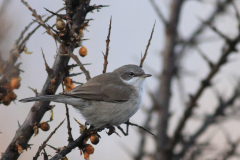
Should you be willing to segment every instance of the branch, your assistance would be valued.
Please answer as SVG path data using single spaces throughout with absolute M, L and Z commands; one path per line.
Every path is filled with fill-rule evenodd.
M 35 102 L 24 122 L 22 126 L 17 131 L 14 138 L 12 139 L 15 140 L 17 136 L 18 137 L 24 135 L 24 137 L 23 138 L 18 140 L 18 144 L 22 146 L 24 150 L 25 149 L 27 148 L 28 142 L 32 136 L 34 132 L 33 129 L 33 124 L 38 123 L 39 123 L 42 118 L 46 112 L 50 109 L 49 102 Z M 54 64 L 52 68 L 52 74 L 48 75 L 48 76 L 40 94 L 41 95 L 51 95 L 55 93 L 57 89 L 61 82 L 61 75 L 64 77 L 69 74 L 68 67 L 67 68 L 68 64 L 70 58 L 65 56 L 56 56 Z M 76 5 L 76 7 L 79 7 L 77 11 L 79 11 L 74 16 L 74 20 L 72 20 L 72 23 L 75 28 L 79 28 L 84 22 L 87 13 L 85 8 L 89 5 L 90 1 L 88 0 L 87 1 L 81 4 Z M 11 145 L 13 141 L 12 141 L 4 153 L 1 159 L 2 160 L 16 160 L 21 155 L 16 151 L 11 149 Z M 65 49 L 65 48 L 67 44 L 63 44 L 59 47 L 57 55 L 64 54 L 68 54 Z M 73 33 L 72 31 L 68 34 Z
M 37 160 L 37 159 L 40 155 L 41 150 L 45 148 L 46 146 L 46 144 L 52 136 L 56 131 L 63 123 L 65 120 L 65 118 L 53 131 L 52 133 L 51 131 L 51 133 L 48 137 L 39 148 L 35 156 L 34 158 L 33 156 L 33 160 Z
M 21 49 L 19 48 L 24 48 L 22 46 L 28 41 L 26 40 L 30 40 L 29 39 L 35 32 L 39 27 L 40 29 L 41 24 L 40 24 L 34 28 L 22 41 L 18 48 Z M 50 15 L 52 16 L 48 16 L 43 22 L 45 23 L 55 15 Z M 64 9 L 64 7 L 62 8 L 55 12 L 58 13 Z
M 162 66 L 163 70 L 162 71 L 160 85 L 157 92 L 156 97 L 157 104 L 158 108 L 158 120 L 157 125 L 158 123 L 157 130 L 158 133 L 157 138 L 157 143 L 156 141 L 157 146 L 156 159 L 161 159 L 165 160 L 170 159 L 171 155 L 167 150 L 168 144 L 168 137 L 167 132 L 168 128 L 169 112 L 169 107 L 171 95 L 171 91 L 172 83 L 171 83 L 176 71 L 176 57 L 175 48 L 177 44 L 178 38 L 178 29 L 179 19 L 181 15 L 181 11 L 183 4 L 184 0 L 173 0 L 171 4 L 170 16 L 169 21 L 167 27 L 165 27 L 165 46 L 163 52 L 163 57 L 161 57 L 161 58 L 163 62 Z
M 206 26 L 205 24 L 202 24 L 198 26 L 192 34 L 186 41 L 185 39 L 185 42 L 182 48 L 179 53 L 179 57 L 182 57 L 186 52 L 187 47 L 189 47 L 193 46 L 191 45 L 196 43 L 197 39 L 201 33 L 205 30 Z M 230 5 L 232 0 L 226 0 L 222 1 L 216 1 L 216 6 L 215 4 L 216 8 L 215 9 L 205 21 L 205 23 L 211 23 L 215 20 L 217 16 L 224 12 L 228 6 L 229 5 Z
M 154 134 L 143 127 L 136 124 L 132 123 L 128 121 L 129 122 L 125 122 L 125 124 L 134 126 L 138 127 L 138 128 L 143 130 L 150 134 L 151 134 L 151 135 L 156 137 Z
M 36 10 L 31 8 L 28 4 L 28 3 L 23 0 L 20 1 L 23 3 L 27 8 L 28 6 L 28 8 L 32 13 L 32 14 L 36 19 L 36 20 L 40 25 L 41 23 L 41 26 L 45 28 L 47 33 L 53 37 L 54 39 L 55 40 L 59 42 L 60 44 L 61 42 L 61 41 L 59 37 L 53 33 L 51 27 L 46 24 L 45 23 L 42 19 L 40 15 L 37 14 Z
M 205 89 L 211 85 L 211 81 L 212 79 L 223 65 L 227 62 L 227 57 L 232 53 L 236 51 L 236 46 L 239 42 L 240 38 L 240 34 L 235 38 L 226 43 L 226 47 L 225 48 L 222 52 L 222 54 L 218 61 L 212 68 L 206 77 L 206 78 L 203 79 L 201 84 L 200 86 L 194 95 L 192 95 L 190 100 L 186 107 L 186 109 L 182 118 L 179 122 L 175 131 L 174 134 L 173 138 L 169 146 L 169 150 L 171 150 L 172 151 L 177 143 L 181 137 L 181 133 L 188 119 L 191 115 L 192 114 L 192 110 L 196 107 L 196 104 L 199 98 L 202 94 Z
M 138 146 L 138 149 L 137 153 L 134 158 L 136 160 L 140 160 L 142 159 L 144 155 L 144 151 L 146 139 L 146 135 L 145 132 L 140 132 L 141 136 L 140 138 L 140 142 Z M 152 114 L 154 110 L 154 108 L 150 108 L 152 109 L 149 109 L 147 113 L 147 117 L 143 126 L 143 128 L 150 129 L 150 122 L 152 118 Z
M 211 125 L 215 123 L 219 117 L 220 116 L 224 116 L 224 114 L 223 114 L 226 110 L 228 108 L 240 97 L 240 92 L 238 87 L 237 86 L 234 92 L 230 97 L 228 100 L 224 101 L 223 102 L 220 98 L 219 100 L 219 104 L 216 108 L 213 114 L 206 117 L 203 122 L 202 124 L 197 130 L 189 139 L 187 142 L 185 142 L 182 148 L 182 151 L 177 155 L 180 155 L 180 157 L 183 157 L 186 152 L 187 152 L 190 147 L 194 145 L 198 137 L 200 137 L 204 131 L 206 131 L 210 126 Z
M 84 141 L 88 136 L 88 132 L 86 129 L 76 140 L 68 144 L 64 149 L 60 151 L 54 156 L 49 160 L 58 160 L 66 155 L 72 151 L 72 149 L 74 149 L 76 147 L 81 146 L 81 143 L 82 145 Z
M 156 12 L 160 20 L 162 21 L 165 26 L 167 26 L 168 22 L 167 21 L 163 15 L 160 9 L 157 5 L 155 1 L 156 0 L 150 0 L 150 2 L 152 6 Z
M 148 43 L 146 47 L 145 52 L 143 57 L 141 57 L 140 65 L 139 65 L 142 69 L 144 61 L 146 58 L 149 46 L 150 46 L 151 41 L 155 26 L 156 22 L 155 20 L 155 23 L 154 23 L 150 37 L 148 41 Z
M 109 27 L 108 34 L 106 41 L 106 51 L 104 55 L 103 53 L 104 57 L 103 72 L 104 73 L 106 73 L 107 66 L 108 64 L 108 60 L 107 60 L 109 52 L 109 46 L 110 40 L 111 28 L 112 18 L 111 16 L 110 21 Z
M 67 121 L 68 135 L 68 140 L 70 144 L 73 140 L 72 134 L 71 131 L 72 129 L 70 125 L 69 110 L 67 105 L 65 102 L 66 113 Z M 62 86 L 63 94 L 65 92 L 64 87 L 63 81 L 63 77 L 61 78 L 62 80 Z

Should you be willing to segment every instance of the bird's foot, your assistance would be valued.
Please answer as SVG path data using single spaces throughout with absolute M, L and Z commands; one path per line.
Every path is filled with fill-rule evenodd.
M 116 131 L 114 126 L 109 126 L 107 127 L 109 130 L 107 133 L 108 135 L 112 135 L 114 133 L 118 135 L 120 138 L 120 136 Z
M 113 126 L 106 127 L 110 130 L 106 133 L 109 135 L 113 135 L 111 134 L 115 133 L 115 127 L 114 126 Z

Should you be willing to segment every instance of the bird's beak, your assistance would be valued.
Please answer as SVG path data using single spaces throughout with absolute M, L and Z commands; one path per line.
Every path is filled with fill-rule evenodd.
M 144 78 L 153 76 L 150 74 L 144 74 L 142 77 Z

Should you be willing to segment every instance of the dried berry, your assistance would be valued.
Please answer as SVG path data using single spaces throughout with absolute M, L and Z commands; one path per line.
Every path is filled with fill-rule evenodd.
M 65 28 L 65 24 L 64 21 L 60 20 L 62 21 L 57 21 L 56 24 L 56 28 L 59 30 L 63 30 Z
M 84 37 L 83 29 L 80 29 L 79 32 L 80 37 Z
M 83 46 L 79 49 L 79 55 L 83 57 L 87 55 L 88 51 L 87 53 L 87 48 Z

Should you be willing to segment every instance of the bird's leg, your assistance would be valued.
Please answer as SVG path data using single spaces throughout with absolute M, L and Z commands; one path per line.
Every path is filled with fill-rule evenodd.
M 128 135 L 128 132 L 126 132 L 119 126 L 116 127 L 126 136 Z M 128 131 L 128 130 L 127 129 L 127 131 Z
M 128 125 L 129 121 L 129 118 L 126 123 L 126 133 L 128 136 L 129 128 L 129 123 Z
M 107 127 L 109 130 L 107 133 L 109 135 L 110 135 L 114 133 L 115 133 L 115 127 L 111 125 Z
M 128 136 L 129 128 L 129 119 L 126 123 L 125 121 L 126 127 L 126 132 L 119 126 L 116 127 L 126 136 Z

